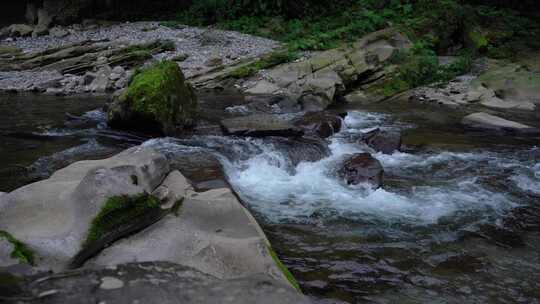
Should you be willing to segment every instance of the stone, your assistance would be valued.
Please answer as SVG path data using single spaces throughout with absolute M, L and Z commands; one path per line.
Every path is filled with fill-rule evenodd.
M 32 33 L 32 37 L 36 37 L 48 34 L 49 33 L 49 29 L 53 21 L 53 18 L 46 9 L 42 8 L 38 9 L 38 22 L 35 28 Z
M 318 111 L 326 109 L 336 101 L 346 90 L 348 86 L 357 85 L 361 81 L 369 83 L 387 76 L 387 62 L 396 52 L 410 48 L 412 44 L 405 36 L 393 30 L 383 30 L 368 35 L 359 40 L 351 46 L 311 54 L 309 58 L 303 58 L 291 63 L 282 64 L 260 73 L 264 76 L 245 89 L 248 94 L 271 94 L 277 92 L 299 101 L 304 111 Z
M 533 127 L 505 119 L 492 115 L 482 112 L 474 113 L 467 116 L 462 119 L 462 124 L 469 127 L 478 129 L 482 129 L 504 131 L 522 131 L 528 129 L 534 129 Z
M 97 268 L 109 265 L 118 265 L 129 262 L 141 262 L 162 261 L 175 263 L 191 267 L 220 279 L 229 279 L 258 274 L 264 274 L 278 281 L 287 283 L 285 276 L 277 266 L 269 252 L 269 244 L 262 230 L 250 213 L 245 209 L 231 190 L 227 188 L 222 188 L 200 193 L 188 191 L 178 214 L 171 214 L 144 230 L 130 237 L 118 241 L 102 251 L 97 257 L 88 261 L 86 265 L 91 268 Z M 186 187 L 178 187 L 181 192 L 186 192 Z M 180 192 L 174 195 L 182 196 Z M 168 189 L 174 192 L 173 188 Z
M 323 138 L 327 138 L 340 131 L 342 126 L 342 119 L 338 115 L 334 115 L 326 112 L 309 112 L 302 117 L 293 121 L 294 125 L 304 130 L 304 133 L 307 135 L 317 136 Z
M 90 83 L 89 88 L 91 92 L 102 93 L 104 93 L 111 90 L 112 88 L 110 84 L 110 69 L 102 68 L 96 74 L 96 76 L 94 80 Z
M 300 136 L 304 133 L 300 128 L 296 127 L 292 122 L 284 118 L 280 115 L 264 114 L 256 114 L 247 116 L 225 119 L 221 120 L 221 125 L 226 133 L 230 135 L 258 137 L 271 136 L 280 136 L 289 137 Z
M 102 277 L 101 279 L 101 283 L 99 287 L 100 289 L 111 290 L 122 288 L 124 286 L 124 282 L 115 277 Z
M 2 237 L 0 237 L 0 267 L 6 267 L 16 265 L 20 263 L 18 259 L 11 256 L 15 248 L 13 244 L 6 239 Z
M 338 175 L 346 181 L 350 185 L 357 185 L 366 183 L 375 188 L 379 188 L 382 187 L 383 181 L 383 173 L 384 171 L 380 162 L 368 153 L 357 153 L 346 159 L 341 167 L 338 171 Z
M 11 37 L 26 37 L 31 35 L 34 28 L 31 26 L 24 24 L 14 24 L 8 27 L 9 35 Z
M 114 128 L 131 129 L 147 132 L 159 133 L 170 135 L 194 125 L 198 106 L 197 98 L 191 85 L 185 81 L 185 78 L 180 68 L 174 61 L 163 61 L 148 68 L 135 76 L 127 89 L 115 97 L 109 108 L 108 117 L 109 125 Z
M 57 38 L 61 38 L 65 37 L 69 35 L 69 31 L 68 31 L 64 28 L 58 26 L 50 29 L 49 32 L 50 35 Z
M 377 152 L 380 152 L 384 154 L 392 154 L 397 151 L 400 151 L 402 140 L 401 133 L 398 131 L 379 130 L 376 132 L 374 132 L 367 137 L 368 138 L 363 139 L 368 146 L 372 148 Z
M 182 62 L 188 59 L 189 57 L 189 55 L 187 54 L 180 54 L 176 56 L 171 59 L 172 60 L 178 62 Z
M 285 284 L 266 275 L 260 274 L 252 275 L 234 279 L 220 279 L 202 272 L 190 267 L 166 262 L 146 262 L 144 263 L 130 263 L 111 267 L 92 269 L 84 269 L 69 273 L 60 273 L 53 279 L 45 279 L 49 274 L 40 274 L 29 280 L 21 280 L 16 289 L 12 287 L 6 295 L 21 298 L 25 296 L 24 290 L 32 290 L 37 295 L 53 290 L 59 291 L 51 296 L 39 298 L 39 303 L 50 304 L 56 303 L 77 304 L 116 303 L 136 304 L 151 303 L 171 304 L 175 303 L 190 304 L 215 304 L 226 303 L 249 304 L 253 303 L 266 304 L 310 304 L 310 300 Z M 106 282 L 113 280 L 124 283 L 120 287 L 113 289 L 99 288 Z M 117 283 L 114 287 L 121 285 Z
M 90 72 L 86 72 L 83 77 L 82 85 L 89 85 L 95 80 L 97 75 L 94 73 Z
M 37 269 L 58 271 L 66 268 L 72 259 L 79 251 L 93 219 L 100 211 L 107 198 L 123 194 L 132 195 L 146 192 L 150 193 L 158 187 L 169 171 L 169 165 L 165 156 L 150 148 L 134 147 L 110 158 L 102 160 L 77 162 L 57 171 L 47 179 L 25 186 L 0 197 L 0 230 L 9 231 L 15 238 L 24 243 L 35 252 Z
M 219 57 L 211 57 L 203 64 L 208 67 L 215 67 L 219 66 L 223 64 L 223 59 Z

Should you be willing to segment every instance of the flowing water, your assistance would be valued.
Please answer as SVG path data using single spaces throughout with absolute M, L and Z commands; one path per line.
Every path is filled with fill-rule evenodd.
M 152 139 L 144 143 L 166 152 L 200 149 L 219 156 L 231 184 L 262 224 L 277 252 L 299 281 L 304 292 L 320 303 L 479 303 L 540 303 L 540 150 L 538 139 L 503 137 L 466 133 L 455 123 L 462 113 L 392 105 L 393 107 L 349 108 L 344 129 L 329 139 L 329 155 L 315 162 L 294 162 L 286 146 L 276 138 L 256 139 L 228 138 L 217 136 L 196 136 L 186 139 Z M 144 141 L 143 137 L 108 130 L 99 111 L 91 111 L 98 105 L 79 101 L 79 106 L 68 110 L 69 100 L 56 101 L 62 110 L 51 110 L 47 113 L 21 120 L 12 106 L 3 104 L 1 163 L 6 168 L 18 164 L 26 166 L 37 160 L 31 167 L 41 172 L 54 169 L 46 164 L 56 161 L 62 164 L 84 157 L 104 157 L 120 149 Z M 385 168 L 385 186 L 381 189 L 373 189 L 366 185 L 349 186 L 337 177 L 336 170 L 347 155 L 365 151 L 373 153 Z M 390 155 L 379 154 L 359 143 L 360 133 L 374 127 L 403 130 L 406 150 Z M 64 111 L 82 117 L 75 126 L 65 125 Z M 8 190 L 14 187 L 3 172 L 0 186 Z M 31 125 L 13 125 L 24 120 L 37 122 Z M 10 103 L 24 103 L 23 97 Z M 305 154 L 319 153 L 308 149 Z

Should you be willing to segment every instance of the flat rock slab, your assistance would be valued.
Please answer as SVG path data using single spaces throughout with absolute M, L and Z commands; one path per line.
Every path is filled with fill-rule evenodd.
M 271 304 L 304 304 L 311 303 L 308 299 L 282 283 L 276 281 L 267 276 L 259 274 L 231 280 L 222 280 L 189 267 L 165 262 L 133 263 L 106 268 L 81 270 L 50 277 L 45 274 L 36 276 L 29 280 L 37 283 L 22 283 L 19 289 L 27 291 L 10 295 L 10 297 L 28 297 L 32 299 L 24 303 L 45 303 L 86 304 L 105 303 L 128 304 L 138 303 L 161 304 L 210 304 L 227 303 L 246 304 L 250 303 Z M 29 297 L 29 292 L 42 297 Z
M 504 119 L 497 116 L 492 115 L 482 112 L 471 114 L 462 119 L 462 124 L 469 127 L 477 129 L 493 130 L 498 131 L 509 131 L 526 132 L 531 131 L 536 128 L 516 122 Z
M 221 124 L 225 132 L 230 135 L 259 137 L 270 136 L 279 136 L 290 137 L 301 136 L 303 133 L 302 129 L 298 128 L 289 120 L 280 115 L 260 114 L 253 115 L 227 119 L 222 120 Z
M 274 279 L 286 282 L 282 273 L 271 257 L 268 250 L 269 243 L 257 223 L 250 214 L 241 204 L 230 189 L 225 188 L 199 193 L 191 192 L 185 199 L 178 215 L 171 214 L 160 221 L 135 235 L 117 242 L 105 250 L 98 256 L 86 264 L 91 267 L 123 264 L 129 262 L 166 261 L 189 266 L 219 278 L 233 278 L 260 273 L 266 274 Z M 169 187 L 169 191 L 174 191 L 173 187 Z

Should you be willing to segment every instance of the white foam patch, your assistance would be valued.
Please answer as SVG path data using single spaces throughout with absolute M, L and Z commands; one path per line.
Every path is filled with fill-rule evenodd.
M 536 194 L 540 194 L 540 162 L 526 168 L 519 173 L 514 175 L 510 178 L 518 187 L 527 192 Z

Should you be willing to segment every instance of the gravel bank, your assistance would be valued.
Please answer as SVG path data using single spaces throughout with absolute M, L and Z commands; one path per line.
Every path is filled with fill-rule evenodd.
M 187 77 L 203 74 L 219 65 L 229 65 L 244 59 L 258 57 L 270 52 L 275 48 L 279 46 L 278 42 L 260 37 L 252 36 L 230 31 L 223 31 L 210 28 L 183 27 L 173 28 L 162 26 L 157 22 L 129 22 L 110 25 L 91 26 L 84 28 L 80 25 L 74 25 L 64 28 L 69 33 L 64 37 L 56 37 L 51 35 L 10 39 L 3 40 L 0 45 L 17 47 L 26 53 L 42 51 L 64 45 L 88 40 L 99 41 L 111 41 L 123 43 L 127 45 L 144 43 L 160 39 L 167 39 L 175 42 L 177 50 L 173 52 L 166 52 L 155 55 L 154 59 L 172 59 L 185 54 L 187 59 L 179 64 Z M 2 72 L 0 76 L 0 88 L 4 89 L 9 88 L 13 90 L 28 90 L 36 82 L 56 79 L 58 75 L 51 72 L 29 72 Z

